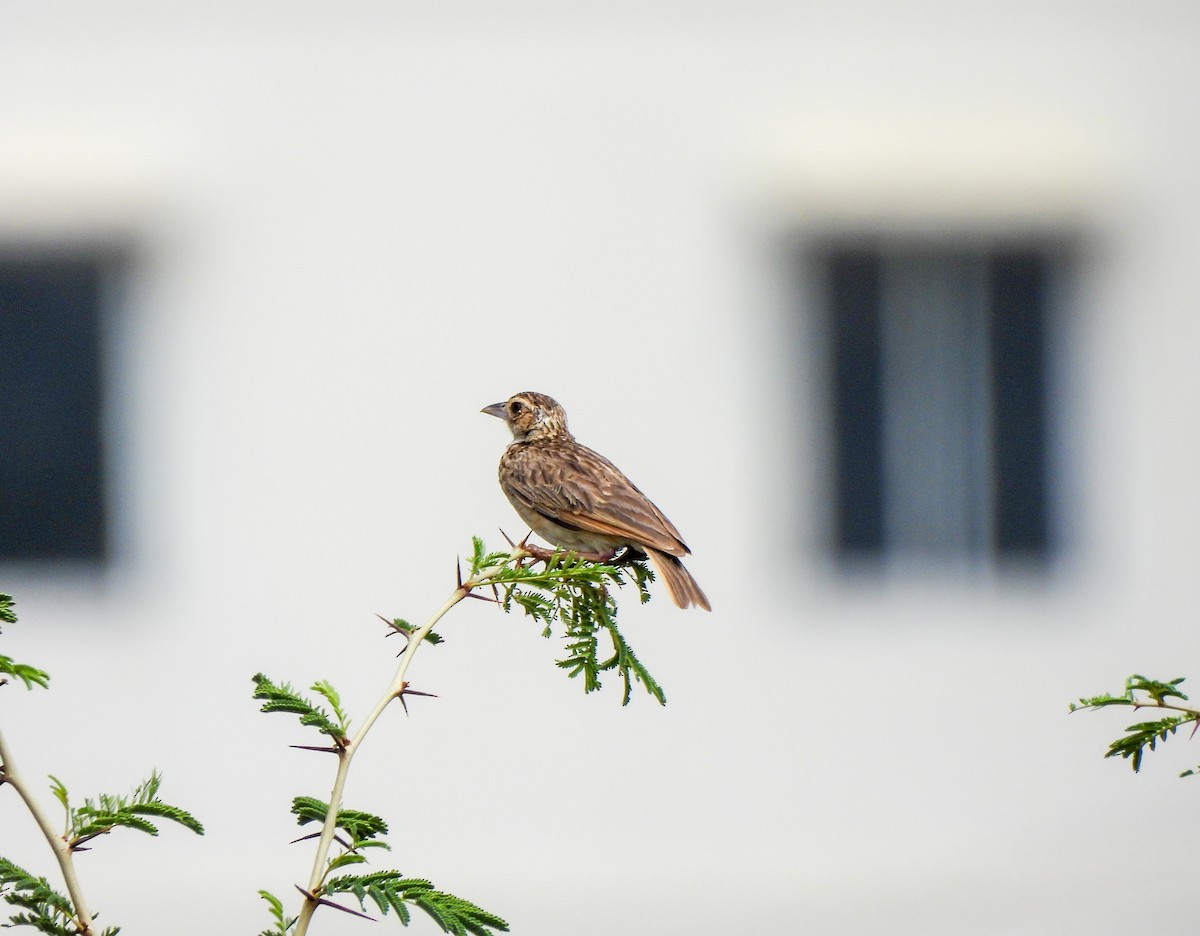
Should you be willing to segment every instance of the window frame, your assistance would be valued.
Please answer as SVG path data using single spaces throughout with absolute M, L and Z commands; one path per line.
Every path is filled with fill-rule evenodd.
M 1083 265 L 1084 239 L 1078 231 L 1057 228 L 1005 231 L 980 226 L 969 231 L 928 228 L 809 232 L 790 252 L 800 274 L 800 296 L 806 319 L 802 332 L 810 346 L 809 369 L 815 378 L 808 396 L 820 408 L 810 438 L 818 454 L 816 484 L 810 492 L 815 509 L 801 511 L 817 522 L 816 546 L 838 571 L 878 573 L 917 569 L 939 573 L 974 570 L 1050 572 L 1059 565 L 1070 539 L 1064 507 L 1065 491 L 1079 480 L 1068 476 L 1063 444 L 1070 377 L 1064 343 Z M 884 362 L 879 354 L 872 365 L 849 373 L 848 361 L 835 352 L 839 342 L 880 343 L 883 285 L 867 259 L 875 255 L 939 254 L 1011 257 L 1016 266 L 1008 272 L 1010 283 L 989 282 L 989 298 L 1009 292 L 1009 304 L 1020 305 L 1019 291 L 1033 288 L 1018 275 L 1022 257 L 1035 257 L 1047 271 L 1041 289 L 1041 316 L 1026 352 L 1042 362 L 1030 383 L 1041 404 L 1022 396 L 1019 373 L 1014 375 L 1012 346 L 1030 337 L 996 332 L 988 338 L 990 381 L 987 400 L 999 436 L 988 455 L 1000 480 L 990 484 L 989 541 L 977 554 L 927 554 L 898 552 L 889 542 L 885 518 L 887 480 L 883 444 Z M 1042 482 L 1034 491 L 1005 463 L 1017 458 L 1023 444 L 1033 453 Z M 852 287 L 835 293 L 830 284 L 832 257 L 839 251 L 844 268 L 840 274 Z M 1033 524 L 1021 526 L 1018 503 L 1036 502 L 1038 515 Z M 853 403 L 838 399 L 848 381 L 867 389 Z M 863 484 L 850 496 L 837 479 L 856 472 Z M 850 452 L 839 440 L 858 439 Z M 1022 432 L 1034 438 L 1020 442 Z

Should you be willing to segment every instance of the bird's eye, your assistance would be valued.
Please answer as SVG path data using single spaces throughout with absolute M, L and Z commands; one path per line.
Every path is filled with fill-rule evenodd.
M 524 405 L 519 401 L 513 401 L 510 406 L 511 411 L 513 415 L 519 414 L 524 408 Z

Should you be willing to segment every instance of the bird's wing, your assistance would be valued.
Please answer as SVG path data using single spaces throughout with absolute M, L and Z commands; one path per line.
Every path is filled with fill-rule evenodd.
M 561 524 L 583 530 L 617 537 L 648 546 L 671 555 L 683 555 L 689 552 L 677 529 L 647 497 L 612 463 L 587 447 L 572 443 L 512 446 L 509 470 L 505 474 L 509 491 L 532 509 Z

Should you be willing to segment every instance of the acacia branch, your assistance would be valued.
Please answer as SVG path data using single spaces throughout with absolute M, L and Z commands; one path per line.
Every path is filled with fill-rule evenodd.
M 1200 719 L 1200 710 L 1188 707 L 1165 702 L 1159 700 L 1143 701 L 1135 701 L 1130 702 L 1131 707 L 1136 710 L 1143 708 L 1155 708 L 1176 711 L 1189 716 L 1189 720 Z
M 0 731 L 0 781 L 13 787 L 25 804 L 50 846 L 58 863 L 74 910 L 76 927 L 80 936 L 91 936 L 94 932 L 91 915 L 74 868 L 72 846 L 63 835 L 58 834 L 34 798 L 15 767 L 11 751 Z
M 321 903 L 320 890 L 328 871 L 328 856 L 335 834 L 338 813 L 351 761 L 367 734 L 389 704 L 402 696 L 407 685 L 405 677 L 414 655 L 436 623 L 462 600 L 471 595 L 474 589 L 487 584 L 506 567 L 507 563 L 480 570 L 475 576 L 459 584 L 443 604 L 420 628 L 406 633 L 408 643 L 400 658 L 396 671 L 387 689 L 353 737 L 337 750 L 338 766 L 307 888 L 302 891 L 306 897 L 296 922 L 294 936 L 305 936 L 313 914 Z M 528 555 L 523 549 L 517 548 L 507 562 Z

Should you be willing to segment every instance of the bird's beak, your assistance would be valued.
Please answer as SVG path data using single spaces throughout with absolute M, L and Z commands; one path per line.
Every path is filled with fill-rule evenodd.
M 506 402 L 499 402 L 483 408 L 480 412 L 486 414 L 503 419 L 507 419 L 506 406 Z

